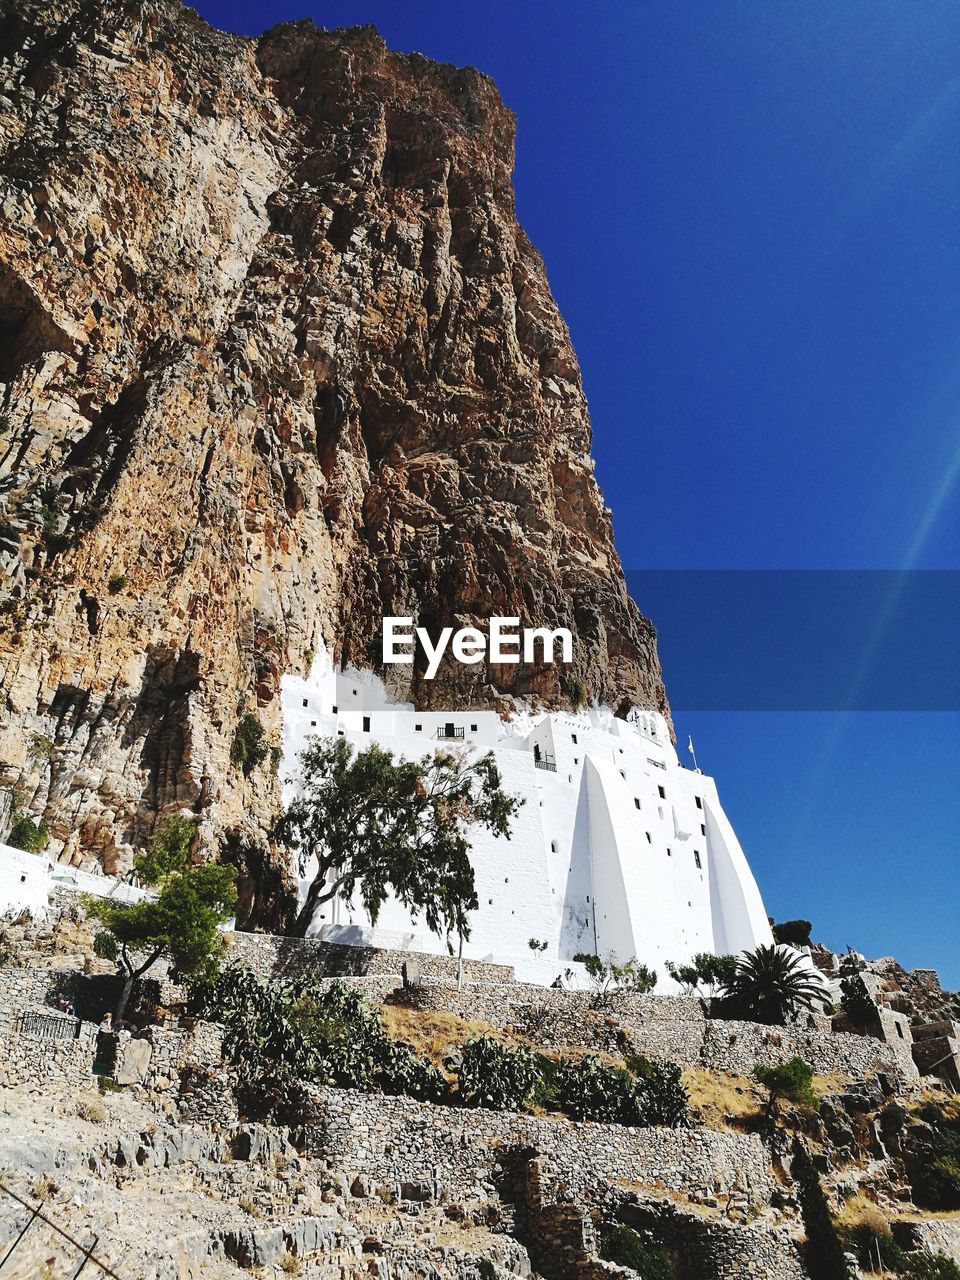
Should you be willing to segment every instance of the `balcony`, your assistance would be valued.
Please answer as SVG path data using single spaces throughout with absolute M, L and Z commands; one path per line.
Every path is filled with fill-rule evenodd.
M 557 767 L 554 756 L 547 754 L 545 755 L 535 755 L 534 762 L 535 768 L 555 772 Z
M 438 728 L 435 735 L 438 740 L 459 739 L 464 739 L 464 728 L 448 724 Z

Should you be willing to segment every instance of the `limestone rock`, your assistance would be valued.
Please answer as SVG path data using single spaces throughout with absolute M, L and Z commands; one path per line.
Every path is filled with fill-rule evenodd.
M 491 615 L 519 616 L 525 625 L 569 626 L 575 634 L 575 671 L 589 694 L 616 708 L 639 702 L 667 711 L 652 628 L 628 597 L 590 455 L 590 426 L 577 362 L 538 255 L 516 222 L 511 181 L 515 121 L 483 74 L 389 52 L 372 27 L 324 32 L 308 22 L 282 25 L 253 41 L 216 32 L 175 0 L 88 7 L 75 0 L 2 0 L 0 111 L 0 564 L 5 574 L 0 674 L 6 704 L 0 729 L 0 787 L 20 786 L 25 809 L 49 820 L 53 853 L 72 863 L 122 871 L 163 812 L 195 813 L 207 840 L 234 832 L 245 914 L 274 923 L 283 908 L 283 877 L 264 878 L 265 832 L 279 795 L 268 758 L 245 773 L 229 757 L 241 714 L 255 714 L 278 746 L 280 674 L 306 668 L 322 640 L 343 662 L 375 662 L 383 615 L 410 614 L 423 626 L 484 624 Z M 511 695 L 563 704 L 559 669 L 447 664 L 431 683 L 419 668 L 387 668 L 390 692 L 422 707 L 510 706 Z

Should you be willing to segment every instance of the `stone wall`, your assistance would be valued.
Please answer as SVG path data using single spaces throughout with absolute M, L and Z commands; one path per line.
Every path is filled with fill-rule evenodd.
M 550 1159 L 554 1178 L 573 1192 L 613 1180 L 701 1195 L 728 1195 L 737 1187 L 755 1201 L 767 1202 L 773 1187 L 768 1155 L 757 1136 L 698 1130 L 629 1127 L 519 1115 L 515 1113 L 436 1106 L 405 1098 L 313 1087 L 310 1091 L 313 1113 L 304 1133 L 308 1154 L 320 1156 L 377 1184 L 427 1183 L 433 1198 L 486 1198 L 493 1194 L 500 1152 L 513 1147 L 532 1148 Z
M 920 1080 L 907 1044 L 900 1048 L 870 1036 L 831 1032 L 818 1026 L 765 1027 L 754 1023 L 706 1018 L 699 1000 L 681 997 L 628 995 L 616 998 L 608 1008 L 594 1008 L 591 994 L 538 988 L 514 984 L 497 987 L 477 986 L 458 992 L 439 984 L 425 984 L 412 1000 L 418 1007 L 447 1011 L 463 1017 L 487 1021 L 499 1028 L 510 1026 L 546 1046 L 572 1045 L 615 1053 L 627 1050 L 689 1066 L 702 1066 L 745 1075 L 757 1064 L 773 1066 L 798 1055 L 811 1064 L 817 1074 L 865 1078 L 883 1071 L 909 1089 Z
M 943 1253 L 960 1265 L 960 1219 L 939 1219 L 931 1218 L 896 1225 L 895 1232 L 897 1238 L 904 1236 L 912 1247 L 922 1248 L 931 1253 Z
M 288 977 L 307 978 L 351 975 L 400 975 L 404 963 L 416 963 L 422 977 L 457 982 L 458 962 L 454 957 L 322 942 L 317 940 L 235 932 L 227 935 L 228 958 L 239 960 L 261 977 Z M 488 964 L 481 961 L 465 959 L 463 963 L 465 976 L 470 980 L 505 983 L 512 982 L 515 973 L 511 966 Z

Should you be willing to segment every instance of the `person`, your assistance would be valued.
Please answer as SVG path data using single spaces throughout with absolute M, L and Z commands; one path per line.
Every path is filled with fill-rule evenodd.
M 112 1014 L 107 1011 L 104 1015 L 98 1030 L 104 1034 L 112 1034 L 114 1030 L 112 1019 Z

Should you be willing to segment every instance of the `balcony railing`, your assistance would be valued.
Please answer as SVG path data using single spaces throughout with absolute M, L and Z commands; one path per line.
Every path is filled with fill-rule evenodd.
M 436 739 L 464 739 L 464 728 L 453 726 L 442 726 L 437 729 L 436 734 Z
M 546 755 L 539 758 L 534 759 L 535 768 L 555 772 L 557 767 L 554 757 Z

